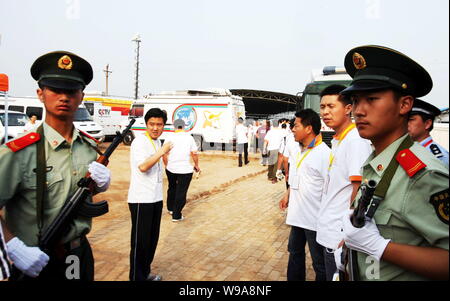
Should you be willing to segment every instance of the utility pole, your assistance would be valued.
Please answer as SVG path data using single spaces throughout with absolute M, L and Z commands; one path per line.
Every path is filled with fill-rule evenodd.
M 136 56 L 135 58 L 136 62 L 135 67 L 136 65 L 135 78 L 135 94 L 134 98 L 137 99 L 138 99 L 139 80 L 139 52 L 141 39 L 139 34 L 136 34 L 132 41 L 135 42 L 136 42 L 137 46 L 135 52 L 136 50 Z
M 113 72 L 109 70 L 109 63 L 108 65 L 107 63 L 106 68 L 107 69 L 103 70 L 105 72 L 106 78 L 106 86 L 105 95 L 108 96 L 109 94 L 108 89 L 108 85 L 109 73 L 111 73 Z

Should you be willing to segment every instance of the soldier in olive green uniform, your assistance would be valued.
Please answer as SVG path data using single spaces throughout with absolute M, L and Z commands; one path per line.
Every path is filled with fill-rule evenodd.
M 75 112 L 82 100 L 84 87 L 92 80 L 92 68 L 88 62 L 74 54 L 62 51 L 57 51 L 42 56 L 36 60 L 31 68 L 31 75 L 38 81 L 39 87 L 36 93 L 46 108 L 46 120 L 37 130 L 10 142 L 0 148 L 0 208 L 4 208 L 6 219 L 2 222 L 7 242 L 8 254 L 14 265 L 11 277 L 12 280 L 20 278 L 22 273 L 29 277 L 44 279 L 66 279 L 66 267 L 65 259 L 70 255 L 76 255 L 79 262 L 78 270 L 73 273 L 74 279 L 94 280 L 94 263 L 91 248 L 85 236 L 91 229 L 91 218 L 77 217 L 66 232 L 60 246 L 64 254 L 63 258 L 50 258 L 37 247 L 41 231 L 53 221 L 66 201 L 77 190 L 77 183 L 89 170 L 92 179 L 96 182 L 96 192 L 103 192 L 109 187 L 110 173 L 106 167 L 96 162 L 97 155 L 95 150 L 96 142 L 90 137 L 74 128 L 73 119 Z M 46 186 L 41 207 L 37 205 L 37 162 L 37 146 L 40 142 L 45 150 Z M 78 264 L 75 260 L 69 262 Z M 43 208 L 40 213 L 38 207 Z
M 378 46 L 362 46 L 351 50 L 347 55 L 345 61 L 346 70 L 353 78 L 352 85 L 341 93 L 353 99 L 353 112 L 358 130 L 361 136 L 372 141 L 375 150 L 363 166 L 363 181 L 375 180 L 385 194 L 372 219 L 367 218 L 363 228 L 355 228 L 347 215 L 343 221 L 344 240 L 347 247 L 356 251 L 356 271 L 355 280 L 413 280 L 448 279 L 449 257 L 449 239 L 448 214 L 449 200 L 448 189 L 449 183 L 448 170 L 431 154 L 417 143 L 413 143 L 408 135 L 407 128 L 408 116 L 415 98 L 426 95 L 432 89 L 432 81 L 427 71 L 411 59 L 394 50 Z M 385 188 L 381 188 L 380 181 L 387 176 L 392 176 Z M 336 256 L 336 263 L 340 265 L 339 256 Z

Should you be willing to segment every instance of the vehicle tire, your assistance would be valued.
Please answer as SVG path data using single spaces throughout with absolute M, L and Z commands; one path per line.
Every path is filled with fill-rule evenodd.
M 134 140 L 134 136 L 132 132 L 128 132 L 124 137 L 123 142 L 125 145 L 131 145 L 132 141 Z
M 193 137 L 198 150 L 201 151 L 203 151 L 202 144 L 203 140 L 202 136 L 196 136 L 198 135 L 194 136 Z

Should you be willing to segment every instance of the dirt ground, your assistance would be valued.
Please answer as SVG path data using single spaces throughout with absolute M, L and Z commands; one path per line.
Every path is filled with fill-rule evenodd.
M 284 192 L 285 182 L 271 184 L 267 179 L 267 168 L 260 165 L 259 154 L 250 154 L 250 163 L 240 169 L 237 165 L 237 154 L 231 152 L 209 151 L 198 154 L 202 172 L 198 178 L 193 178 L 188 193 L 188 201 L 183 213 L 187 217 L 183 222 L 173 223 L 166 207 L 167 180 L 164 175 L 164 206 L 159 243 L 152 266 L 152 272 L 161 274 L 164 280 L 198 281 L 213 280 L 217 281 L 230 280 L 250 281 L 285 280 L 288 256 L 287 243 L 290 228 L 285 223 L 285 214 L 278 209 L 278 201 Z M 95 280 L 128 280 L 131 224 L 127 200 L 130 174 L 129 161 L 129 146 L 120 145 L 113 154 L 108 165 L 112 173 L 112 182 L 108 191 L 95 196 L 95 201 L 108 200 L 110 213 L 94 219 L 92 231 L 88 236 L 93 248 L 96 264 Z M 307 279 L 312 280 L 314 276 L 312 269 L 308 268 Z M 306 261 L 310 266 L 309 253 Z

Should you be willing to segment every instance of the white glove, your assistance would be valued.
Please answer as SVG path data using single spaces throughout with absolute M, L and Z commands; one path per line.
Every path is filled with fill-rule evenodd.
M 42 270 L 47 264 L 49 260 L 48 255 L 43 252 L 37 247 L 29 247 L 24 244 L 19 238 L 15 237 L 6 244 L 9 258 L 11 259 L 16 267 L 28 276 L 33 277 L 33 278 L 37 277 Z
M 276 174 L 276 178 L 281 181 L 284 177 L 283 173 L 282 175 L 282 170 L 277 170 Z
M 91 175 L 91 177 L 96 183 L 98 188 L 97 191 L 102 192 L 106 191 L 108 189 L 110 182 L 111 174 L 109 169 L 105 166 L 95 161 L 94 161 L 89 164 L 88 170 Z
M 343 252 L 342 246 L 334 251 L 334 257 L 337 269 L 341 271 L 344 271 L 345 269 L 344 265 L 342 261 L 342 250 Z
M 379 261 L 383 254 L 386 247 L 390 241 L 390 239 L 386 239 L 381 236 L 377 227 L 373 220 L 374 219 L 366 219 L 365 226 L 361 228 L 357 228 L 352 225 L 350 220 L 350 216 L 353 211 L 354 210 L 350 210 L 350 214 L 345 214 L 343 218 L 343 231 L 345 244 L 351 249 L 362 252 L 375 258 Z

